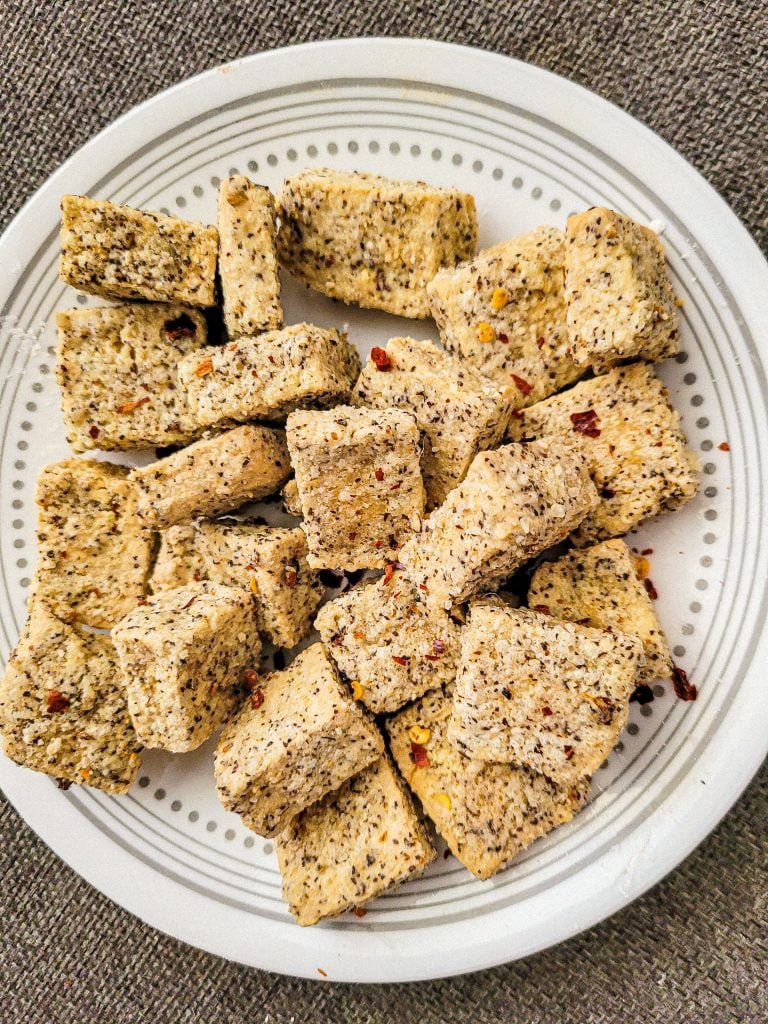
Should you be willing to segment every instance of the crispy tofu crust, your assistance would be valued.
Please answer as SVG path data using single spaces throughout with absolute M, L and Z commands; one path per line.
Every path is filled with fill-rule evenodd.
M 280 199 L 279 259 L 284 268 L 319 292 L 345 302 L 413 318 L 426 318 L 430 313 L 426 287 L 437 271 L 474 255 L 477 242 L 477 218 L 473 196 L 454 189 L 437 188 L 421 182 L 388 179 L 369 173 L 345 172 L 322 168 L 308 169 L 285 181 Z
M 219 232 L 214 228 L 83 196 L 65 195 L 61 199 L 60 276 L 63 281 L 82 291 L 110 298 L 186 303 L 193 306 L 208 307 L 215 305 L 215 280 Z
M 150 589 L 155 593 L 183 586 L 208 579 L 205 563 L 198 545 L 197 530 L 192 523 L 167 528 L 160 533 L 158 553 L 154 564 L 150 581 Z
M 438 273 L 427 287 L 432 314 L 438 325 L 442 341 L 448 351 L 466 360 L 501 387 L 513 386 L 514 408 L 519 409 L 545 398 L 581 377 L 586 369 L 574 362 L 568 349 L 564 284 L 564 234 L 554 227 L 542 226 L 527 234 L 501 243 L 480 252 L 474 259 Z
M 459 753 L 446 737 L 446 724 L 451 712 L 451 699 L 441 691 L 434 691 L 387 721 L 392 754 L 406 781 L 458 860 L 479 879 L 487 879 L 507 866 L 516 854 L 559 825 L 571 820 L 586 802 L 589 786 L 586 781 L 563 788 L 544 776 L 512 765 L 472 760 Z M 416 763 L 411 730 L 415 727 L 429 731 L 429 738 L 416 748 L 421 763 L 425 755 L 428 764 Z
M 510 420 L 510 434 L 518 439 L 560 437 L 577 446 L 586 459 L 602 501 L 583 521 L 574 535 L 575 542 L 582 546 L 615 536 L 624 535 L 647 519 L 680 506 L 694 497 L 698 489 L 698 460 L 689 448 L 680 425 L 680 415 L 671 407 L 668 391 L 646 363 L 635 363 L 575 385 L 572 389 L 525 410 L 521 417 Z

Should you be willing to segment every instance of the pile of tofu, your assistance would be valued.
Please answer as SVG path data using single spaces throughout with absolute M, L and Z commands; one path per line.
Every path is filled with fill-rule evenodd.
M 459 190 L 324 169 L 307 169 L 286 181 L 280 197 L 239 175 L 221 183 L 216 229 L 77 195 L 62 199 L 61 280 L 113 304 L 58 313 L 58 375 L 67 440 L 75 453 L 163 449 L 162 457 L 133 469 L 95 458 L 69 458 L 43 469 L 37 487 L 39 556 L 26 625 L 0 685 L 0 728 L 7 757 L 60 780 L 124 794 L 137 777 L 142 748 L 190 752 L 218 732 L 213 771 L 221 803 L 259 836 L 274 837 L 286 901 L 302 926 L 354 909 L 424 870 L 436 856 L 433 827 L 465 868 L 484 880 L 506 867 L 521 849 L 575 815 L 588 798 L 590 778 L 616 744 L 637 687 L 672 675 L 674 667 L 637 558 L 622 538 L 641 523 L 693 498 L 698 467 L 653 364 L 678 351 L 678 308 L 657 235 L 623 215 L 601 207 L 478 252 L 475 200 Z M 325 296 L 411 319 L 435 318 L 442 345 L 403 334 L 372 350 L 364 365 L 347 335 L 327 326 L 283 323 L 279 267 Z M 249 516 L 248 504 L 281 495 L 297 525 L 276 527 Z M 286 667 L 267 672 L 262 644 L 284 650 Z M 328 599 L 323 570 L 356 584 Z M 530 579 L 527 608 L 510 596 L 509 580 Z

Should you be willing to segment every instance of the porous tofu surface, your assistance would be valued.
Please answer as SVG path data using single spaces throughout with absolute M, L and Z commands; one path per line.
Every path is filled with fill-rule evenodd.
M 642 644 L 636 636 L 559 621 L 527 609 L 513 609 L 492 598 L 473 603 L 461 640 L 461 651 L 447 736 L 460 752 L 472 758 L 519 765 L 541 773 L 564 786 L 590 776 L 606 760 L 627 720 L 629 699 L 635 687 L 638 667 L 643 662 Z
M 338 404 L 348 401 L 352 385 L 361 367 L 357 350 L 336 331 L 302 323 L 249 338 L 244 337 L 223 346 L 211 346 L 184 359 L 178 368 L 194 415 L 201 426 L 245 421 L 254 419 L 283 420 L 295 409 Z
M 239 713 L 222 732 L 216 752 L 215 773 L 219 796 L 224 807 L 239 814 L 246 826 L 264 837 L 279 834 L 294 816 L 372 764 L 383 752 L 383 739 L 371 717 L 353 699 L 321 642 L 303 650 L 285 670 L 266 675 L 254 693 Z
M 538 612 L 603 629 L 610 628 L 638 636 L 643 644 L 645 660 L 637 675 L 637 684 L 671 676 L 673 667 L 670 651 L 663 631 L 658 621 L 649 595 L 638 574 L 636 561 L 623 539 L 617 539 L 568 552 L 556 561 L 542 563 L 532 576 L 527 603 Z
M 56 617 L 44 601 L 36 600 L 18 643 L 9 660 L 0 685 L 0 730 L 6 755 L 19 764 L 71 783 L 82 783 L 115 794 L 128 791 L 139 769 L 141 747 L 129 716 L 116 655 L 109 638 L 101 634 L 86 633 Z
M 354 390 L 353 400 L 360 405 L 381 409 L 399 408 L 413 414 L 427 441 L 422 459 L 422 470 L 428 501 L 431 507 L 441 504 L 448 492 L 463 479 L 475 453 L 499 443 L 505 434 L 514 399 L 511 387 L 499 388 L 471 366 L 443 352 L 431 342 L 397 337 L 386 344 L 386 360 L 382 360 L 378 349 L 378 363 L 371 359 L 365 364 Z
M 666 266 L 663 246 L 654 231 L 608 208 L 596 207 L 568 218 L 566 230 L 565 261 L 565 291 L 569 342 L 575 361 L 603 370 L 621 360 L 640 358 L 657 362 L 676 353 L 679 347 L 679 325 L 676 299 Z
M 280 262 L 293 275 L 324 294 L 347 303 L 378 309 L 411 318 L 425 318 L 430 315 L 426 285 L 443 266 L 451 267 L 475 254 L 477 242 L 477 218 L 473 196 L 455 189 L 437 188 L 421 182 L 389 179 L 372 174 L 316 168 L 303 171 L 285 181 L 280 198 L 280 228 L 277 242 Z
M 251 501 L 255 501 L 275 492 L 290 474 L 290 462 L 283 434 L 262 426 L 244 425 L 199 441 L 150 465 L 132 470 L 131 477 L 138 490 L 138 514 L 145 525 L 158 529 L 186 522 L 197 516 L 209 516 L 234 510 Z
M 292 647 L 310 632 L 314 614 L 324 594 L 324 588 L 316 572 L 310 569 L 306 560 L 307 548 L 305 535 L 300 528 L 290 529 L 252 524 L 247 522 L 201 522 L 199 529 L 199 546 L 209 578 L 225 585 L 243 587 L 251 596 L 255 605 L 259 627 L 277 647 Z
M 589 787 L 586 780 L 563 788 L 541 774 L 511 765 L 470 759 L 459 753 L 446 737 L 446 727 L 451 711 L 451 699 L 441 691 L 433 691 L 389 720 L 387 724 L 392 754 L 407 783 L 457 859 L 478 878 L 487 879 L 504 868 L 516 854 L 559 825 L 571 820 L 586 802 Z
M 152 592 L 171 589 L 208 579 L 205 563 L 200 551 L 196 527 L 192 523 L 167 528 L 160 533 L 158 551 L 149 581 Z
M 243 590 L 200 581 L 156 594 L 118 623 L 112 630 L 112 637 L 120 661 L 131 717 L 140 740 L 148 747 L 156 747 L 175 752 L 189 751 L 199 746 L 224 722 L 237 703 L 240 693 L 242 671 L 258 663 L 261 646 L 250 600 Z
M 218 195 L 219 267 L 225 326 L 230 339 L 282 327 L 283 313 L 280 298 L 281 293 L 276 250 L 276 206 L 274 197 L 267 187 L 253 183 L 246 176 L 236 175 L 221 182 Z
M 215 305 L 215 281 L 219 235 L 215 228 L 83 196 L 64 195 L 61 202 L 60 277 L 64 282 L 82 291 L 111 298 L 138 299 L 160 302 L 177 302 L 202 307 Z
M 419 590 L 407 581 L 402 572 L 396 570 L 390 578 L 382 578 L 347 592 L 324 605 L 318 613 L 315 624 L 330 653 L 343 673 L 357 685 L 354 689 L 362 702 L 374 713 L 390 713 L 429 690 L 452 683 L 455 676 L 459 645 L 459 627 L 444 611 L 430 611 L 421 598 Z
M 308 561 L 313 568 L 344 569 L 381 568 L 396 558 L 396 551 L 420 526 L 426 498 L 419 464 L 421 449 L 419 428 L 413 414 L 394 409 L 371 410 L 340 406 L 328 411 L 301 411 L 292 413 L 287 420 L 286 435 L 299 492 L 309 550 Z
M 582 522 L 574 536 L 576 543 L 582 545 L 625 534 L 648 518 L 680 506 L 695 496 L 698 488 L 698 460 L 688 446 L 680 424 L 680 414 L 671 406 L 668 391 L 647 363 L 635 363 L 578 383 L 570 390 L 537 404 L 510 420 L 510 434 L 517 438 L 561 437 L 584 453 L 601 501 Z
M 187 443 L 200 431 L 177 375 L 177 361 L 206 345 L 207 331 L 204 315 L 189 307 L 165 304 L 132 304 L 59 312 L 56 317 L 58 329 L 57 378 L 60 387 L 67 440 L 77 453 L 93 449 L 122 450 Z
M 144 533 L 137 518 L 137 494 L 124 467 L 100 461 L 81 459 L 68 459 L 44 467 L 37 481 L 36 500 L 38 507 L 38 562 L 33 584 L 34 596 L 49 604 L 53 612 L 66 621 L 77 621 L 92 627 L 109 628 L 137 605 L 146 593 L 152 550 L 151 538 Z
M 513 444 L 476 455 L 464 481 L 449 493 L 444 503 L 429 516 L 421 533 L 413 536 L 398 553 L 408 578 L 419 588 L 430 607 L 446 609 L 480 592 L 493 589 L 525 561 L 566 537 L 599 502 L 582 455 L 559 444 Z
M 438 325 L 442 341 L 448 351 L 467 361 L 502 387 L 513 385 L 514 408 L 522 408 L 555 393 L 582 376 L 586 367 L 575 364 L 568 350 L 564 285 L 564 233 L 552 227 L 542 226 L 529 233 L 481 251 L 475 258 L 456 267 L 440 271 L 428 285 L 431 311 Z

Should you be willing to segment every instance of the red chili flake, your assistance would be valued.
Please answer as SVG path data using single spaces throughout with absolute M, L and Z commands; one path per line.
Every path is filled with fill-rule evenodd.
M 724 452 L 729 452 L 730 450 L 730 446 L 728 442 L 723 442 L 718 445 L 719 450 L 720 450 Z
M 651 687 L 646 684 L 639 684 L 635 689 L 630 697 L 630 702 L 635 702 L 641 705 L 648 704 L 654 700 L 654 695 Z
M 295 566 L 289 565 L 284 566 L 284 580 L 287 587 L 292 588 L 296 588 L 298 577 L 298 571 Z
M 178 340 L 184 338 L 194 337 L 196 330 L 196 326 L 193 320 L 187 314 L 183 314 L 175 319 L 167 321 L 164 325 L 164 331 L 168 340 Z
M 383 541 L 379 539 L 380 540 L 375 541 L 374 543 L 374 547 L 378 549 L 379 548 L 383 545 Z
M 48 713 L 55 713 L 63 711 L 70 707 L 70 699 L 58 690 L 48 690 L 46 696 L 46 706 Z
M 88 433 L 91 438 L 95 440 L 99 437 L 100 433 L 99 429 L 96 425 L 92 425 L 89 429 Z
M 550 615 L 550 606 L 542 604 L 533 606 L 533 610 L 539 613 Z
M 392 656 L 392 660 L 396 663 L 401 666 L 406 666 L 408 663 L 408 658 L 401 656 Z
M 424 655 L 425 659 L 429 661 L 434 662 L 441 660 L 439 655 L 433 655 L 428 654 Z
M 686 672 L 677 665 L 673 665 L 673 684 L 675 692 L 678 698 L 685 701 L 692 701 L 696 699 L 698 694 L 696 685 L 690 682 Z
M 394 574 L 395 568 L 395 563 L 391 562 L 388 562 L 385 567 L 384 576 L 383 578 L 384 584 L 388 584 L 392 579 Z
M 564 751 L 566 759 L 569 760 L 572 758 L 574 751 L 573 747 L 567 745 L 564 747 Z
M 263 691 L 260 689 L 255 689 L 251 694 L 250 700 L 252 709 L 257 710 L 263 705 L 265 699 Z
M 524 414 L 523 410 L 513 410 L 511 414 L 513 418 L 520 420 L 524 418 Z
M 647 556 L 653 554 L 654 550 L 654 549 L 649 547 L 642 550 L 640 553 L 643 556 Z
M 539 337 L 536 341 L 537 347 L 540 349 L 544 346 L 545 342 L 545 338 L 543 337 Z
M 507 334 L 500 332 L 497 334 L 497 338 L 500 342 L 504 343 L 508 343 L 509 339 Z
M 428 589 L 427 585 L 422 583 L 423 584 L 419 584 L 419 589 L 426 592 Z
M 427 751 L 423 745 L 411 742 L 410 749 L 410 753 L 411 759 L 416 766 L 417 767 L 428 767 L 430 764 Z
M 653 583 L 650 578 L 646 577 L 643 580 L 643 584 L 649 596 L 652 600 L 656 600 L 658 597 L 658 593 Z
M 542 714 L 544 717 L 548 717 L 552 715 L 553 714 L 552 709 L 548 706 L 544 706 L 542 709 Z
M 355 907 L 353 910 L 353 914 L 358 918 L 363 919 L 367 914 L 367 910 L 361 907 Z
M 118 406 L 116 410 L 118 414 L 125 414 L 133 411 L 150 401 L 149 395 L 136 400 L 128 402 Z
M 196 598 L 197 595 L 194 595 L 182 608 L 181 610 L 186 610 L 195 602 Z
M 316 968 L 318 974 L 319 974 L 324 977 L 328 977 L 328 975 L 326 971 L 319 967 Z
M 390 370 L 393 368 L 393 364 L 387 352 L 383 349 L 379 347 L 373 347 L 370 354 L 371 359 L 379 371 L 385 372 Z
M 399 489 L 402 484 L 402 481 L 397 481 L 388 488 L 392 491 Z
M 382 481 L 384 478 L 384 471 L 380 468 L 375 469 L 375 477 L 377 481 Z
M 591 409 L 584 412 L 573 413 L 569 416 L 574 430 L 583 434 L 589 437 L 595 438 L 599 436 L 601 432 L 597 425 L 599 421 L 596 412 Z
M 511 376 L 515 384 L 522 394 L 526 396 L 532 391 L 533 385 L 528 382 L 524 379 L 513 373 Z

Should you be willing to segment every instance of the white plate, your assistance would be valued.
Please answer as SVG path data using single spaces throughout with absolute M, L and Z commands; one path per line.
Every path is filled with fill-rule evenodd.
M 61 857 L 101 891 L 158 928 L 222 956 L 273 971 L 348 981 L 401 981 L 460 973 L 519 957 L 564 939 L 622 907 L 673 868 L 718 822 L 762 762 L 768 735 L 766 599 L 768 450 L 764 334 L 768 320 L 768 267 L 735 216 L 687 163 L 647 129 L 608 103 L 545 71 L 486 53 L 431 42 L 361 40 L 315 44 L 249 57 L 179 85 L 130 112 L 85 146 L 45 184 L 9 227 L 0 244 L 3 345 L 0 351 L 0 643 L 6 656 L 24 619 L 24 599 L 35 557 L 33 491 L 42 464 L 67 455 L 53 374 L 53 311 L 85 300 L 59 283 L 56 273 L 58 203 L 61 192 L 82 193 L 213 221 L 217 181 L 235 168 L 276 189 L 283 177 L 305 165 L 323 164 L 458 185 L 476 194 L 484 246 L 547 222 L 561 225 L 569 212 L 602 202 L 662 228 L 676 288 L 683 297 L 683 353 L 661 369 L 705 468 L 700 496 L 685 509 L 643 529 L 633 543 L 651 548 L 659 611 L 677 658 L 701 690 L 696 703 L 681 703 L 666 693 L 644 708 L 632 704 L 630 729 L 595 780 L 592 803 L 576 820 L 526 851 L 506 872 L 483 884 L 442 856 L 425 877 L 374 903 L 367 914 L 305 931 L 294 925 L 282 903 L 271 844 L 251 836 L 215 799 L 210 746 L 185 756 L 147 754 L 139 783 L 129 795 L 114 799 L 78 787 L 61 793 L 50 779 L 23 770 L 0 758 L 0 784 L 26 820 Z M 288 322 L 305 317 L 326 324 L 347 324 L 363 350 L 397 332 L 432 333 L 432 327 L 350 310 L 291 286 L 286 295 Z

